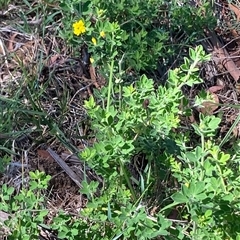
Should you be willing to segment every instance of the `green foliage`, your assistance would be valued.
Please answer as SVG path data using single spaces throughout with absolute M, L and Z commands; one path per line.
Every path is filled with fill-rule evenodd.
M 116 90 L 115 95 L 119 94 L 123 97 L 118 100 L 112 101 L 109 109 L 98 105 L 92 96 L 84 105 L 88 111 L 96 137 L 98 141 L 90 148 L 85 149 L 81 154 L 81 158 L 85 159 L 90 166 L 99 174 L 104 177 L 105 183 L 105 188 L 100 197 L 95 198 L 91 191 L 91 187 L 84 186 L 83 193 L 87 194 L 90 200 L 84 212 L 87 218 L 94 222 L 106 222 L 106 224 L 94 225 L 99 232 L 104 232 L 105 239 L 118 239 L 123 235 L 124 239 L 149 239 L 155 236 L 162 236 L 171 234 L 169 227 L 173 224 L 160 213 L 157 215 L 161 222 L 155 221 L 148 216 L 144 206 L 140 203 L 149 197 L 150 186 L 155 179 L 150 177 L 152 173 L 151 166 L 154 162 L 159 168 L 159 162 L 166 156 L 178 154 L 176 143 L 174 150 L 168 147 L 169 141 L 173 142 L 178 139 L 173 130 L 178 128 L 179 124 L 179 106 L 181 101 L 184 97 L 181 90 L 182 85 L 192 85 L 200 82 L 197 71 L 197 64 L 201 61 L 207 60 L 209 56 L 205 56 L 202 48 L 199 47 L 194 50 L 190 50 L 190 59 L 185 58 L 185 62 L 180 68 L 170 72 L 169 77 L 168 86 L 160 86 L 155 90 L 152 80 L 143 75 L 138 82 L 122 88 L 122 92 Z M 140 152 L 144 153 L 148 162 L 148 167 L 146 172 L 141 175 L 138 184 L 138 188 L 134 187 L 131 181 L 131 175 L 128 167 L 132 157 Z M 197 197 L 202 193 L 202 189 L 195 192 Z M 147 219 L 147 222 L 142 223 L 140 219 Z M 206 121 L 206 124 L 212 125 L 212 121 Z M 160 163 L 166 167 L 166 162 Z M 166 209 L 172 206 L 171 204 L 165 207 Z M 161 171 L 157 167 L 155 171 Z M 134 212 L 138 215 L 129 214 Z M 110 227 L 108 221 L 112 222 Z M 145 189 L 146 182 L 148 184 Z
M 196 66 L 197 62 L 207 60 L 206 56 L 203 57 L 203 51 L 200 46 L 196 51 L 190 50 L 192 60 L 185 58 L 186 63 L 179 69 L 170 72 L 170 75 L 168 87 L 164 86 L 160 86 L 155 90 L 152 80 L 143 75 L 138 82 L 129 86 L 123 87 L 122 94 L 122 99 L 112 104 L 109 110 L 96 105 L 92 96 L 90 100 L 85 102 L 85 106 L 88 112 L 92 122 L 92 126 L 98 140 L 92 149 L 87 149 L 80 154 L 100 174 L 108 178 L 112 175 L 116 175 L 116 172 L 121 165 L 128 163 L 133 155 L 139 152 L 145 152 L 150 158 L 156 154 L 161 150 L 166 150 L 162 147 L 170 135 L 171 130 L 177 128 L 179 123 L 179 106 L 183 96 L 181 89 L 182 85 L 190 85 L 198 83 L 200 80 L 196 71 Z
M 172 24 L 173 28 L 180 29 L 186 33 L 192 41 L 193 40 L 199 38 L 199 35 L 203 35 L 203 29 L 213 29 L 216 25 L 216 18 L 213 17 L 213 5 L 214 4 L 209 1 L 205 0 L 201 2 L 198 7 L 195 7 L 194 4 L 189 4 L 189 0 L 184 0 L 180 2 L 182 2 L 182 6 L 178 7 L 179 3 L 175 1 L 170 5 L 171 11 L 170 11 L 172 22 L 173 20 Z
M 0 0 L 0 10 L 2 10 L 7 7 L 11 0 Z
M 121 105 L 117 104 L 111 106 L 109 110 L 100 107 L 95 105 L 93 98 L 86 102 L 85 106 L 88 110 L 89 115 L 92 121 L 92 125 L 96 133 L 96 136 L 99 142 L 94 145 L 93 150 L 94 154 L 88 149 L 82 153 L 82 157 L 89 160 L 89 164 L 99 169 L 99 174 L 103 175 L 107 174 L 109 176 L 116 172 L 120 162 L 124 164 L 129 162 L 132 156 L 137 152 L 145 151 L 151 155 L 148 149 L 152 151 L 152 154 L 160 149 L 161 144 L 168 135 L 172 128 L 177 127 L 179 121 L 178 116 L 179 109 L 178 108 L 182 96 L 180 88 L 168 88 L 161 86 L 154 91 L 153 81 L 144 76 L 139 80 L 135 85 L 131 85 L 123 88 Z M 114 172 L 104 173 L 104 168 L 110 169 Z M 145 102 L 148 102 L 148 106 L 144 106 Z
M 216 135 L 215 133 L 221 120 L 213 116 L 201 116 L 199 124 L 193 125 L 196 133 L 201 136 L 201 144 L 190 151 L 184 150 L 179 158 L 181 162 L 172 162 L 172 170 L 176 178 L 181 184 L 181 188 L 180 192 L 176 192 L 172 197 L 174 204 L 184 204 L 185 206 L 182 212 L 182 216 L 191 219 L 191 237 L 201 239 L 236 239 L 240 237 L 240 233 L 238 227 L 235 223 L 239 221 L 240 217 L 239 213 L 240 201 L 239 195 L 240 179 L 238 175 L 239 169 L 239 159 L 236 163 L 230 155 L 223 152 L 216 144 L 212 137 Z
M 94 60 L 95 64 L 107 66 L 108 59 L 115 59 L 116 63 L 121 62 L 123 70 L 132 69 L 137 71 L 156 68 L 159 57 L 166 59 L 179 49 L 169 45 L 170 40 L 170 36 L 174 35 L 180 29 L 186 32 L 188 37 L 192 38 L 203 33 L 203 28 L 212 27 L 214 22 L 212 7 L 207 2 L 198 8 L 187 3 L 183 6 L 179 6 L 178 1 L 172 1 L 171 4 L 163 0 L 140 1 L 136 0 L 129 1 L 123 0 L 118 3 L 111 3 L 100 0 L 88 1 L 86 0 L 81 3 L 74 1 L 61 1 L 60 5 L 64 14 L 63 22 L 65 27 L 61 32 L 61 36 L 65 39 L 72 45 L 76 47 L 76 52 L 79 52 L 78 48 L 84 44 L 88 45 L 88 50 Z M 85 23 L 86 31 L 79 36 L 74 36 L 72 28 L 72 24 L 80 19 Z M 189 40 L 183 39 L 182 42 Z M 169 21 L 171 25 L 169 30 Z M 104 32 L 104 36 L 100 35 Z
M 134 68 L 136 70 L 144 69 L 148 67 L 156 66 L 156 60 L 162 53 L 163 44 L 166 42 L 168 37 L 166 32 L 159 26 L 157 26 L 156 21 L 160 21 L 162 18 L 161 13 L 159 10 L 164 3 L 164 1 L 159 1 L 155 0 L 151 1 L 140 1 L 134 0 L 132 1 L 124 0 L 117 4 L 110 4 L 110 6 L 107 2 L 100 0 L 92 1 L 92 5 L 98 9 L 104 9 L 105 16 L 112 22 L 117 22 L 121 27 L 125 31 L 126 39 L 121 39 L 123 46 L 119 52 L 123 52 L 125 55 L 125 61 L 126 67 Z
M 124 55 L 124 68 L 132 67 L 136 70 L 144 69 L 150 66 L 156 66 L 156 60 L 159 55 L 160 57 L 163 42 L 167 40 L 167 34 L 159 29 L 153 27 L 154 19 L 156 19 L 158 15 L 158 6 L 160 6 L 159 1 L 150 1 L 139 3 L 139 1 L 122 1 L 118 4 L 109 4 L 104 1 L 85 1 L 82 5 L 69 1 L 67 4 L 64 0 L 61 5 L 64 12 L 69 15 L 70 11 L 75 13 L 75 21 L 82 19 L 84 20 L 86 27 L 86 32 L 79 37 L 73 36 L 72 29 L 68 16 L 64 22 L 66 27 L 60 34 L 71 43 L 78 46 L 80 44 L 87 43 L 89 52 L 92 54 L 93 60 L 99 64 L 106 64 L 109 57 L 119 61 Z M 113 54 L 112 52 L 112 46 L 117 46 Z M 104 31 L 104 36 L 99 34 Z M 95 44 L 91 39 L 96 39 Z
M 67 239 L 79 239 L 79 237 L 87 239 L 151 239 L 160 235 L 164 236 L 169 234 L 167 230 L 171 224 L 170 220 L 164 219 L 162 215 L 159 215 L 158 219 L 152 218 L 148 216 L 144 205 L 140 204 L 137 206 L 131 203 L 130 192 L 123 186 L 118 185 L 114 181 L 105 191 L 102 196 L 92 199 L 81 213 L 81 218 L 73 222 L 70 217 L 60 213 L 58 217 L 55 218 L 52 227 L 53 229 L 58 231 L 58 236 L 61 240 L 67 237 Z
M 9 156 L 6 155 L 4 156 L 0 159 L 0 172 L 2 175 L 5 171 L 11 160 Z M 0 149 L 2 148 L 1 146 Z
M 30 172 L 29 175 L 30 179 L 29 183 L 29 187 L 21 189 L 19 193 L 15 196 L 14 193 L 15 189 L 13 187 L 9 187 L 5 184 L 1 187 L 0 198 L 1 204 L 0 209 L 12 215 L 8 220 L 5 221 L 5 225 L 10 229 L 10 234 L 8 237 L 9 240 L 14 239 L 24 240 L 31 239 L 37 239 L 39 235 L 38 225 L 43 223 L 44 219 L 48 212 L 44 205 L 46 197 L 42 196 L 41 190 L 46 189 L 51 176 L 46 176 L 42 173 L 38 171 L 34 172 Z

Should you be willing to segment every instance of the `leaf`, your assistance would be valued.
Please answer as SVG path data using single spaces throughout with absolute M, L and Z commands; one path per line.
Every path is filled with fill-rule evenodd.
M 221 183 L 217 178 L 213 177 L 211 179 L 210 185 L 211 187 L 212 188 L 208 190 L 211 190 L 212 189 L 213 190 L 217 192 L 218 194 L 218 191 L 221 191 Z
M 206 176 L 211 177 L 213 173 L 214 168 L 210 162 L 209 159 L 206 159 L 204 162 L 203 166 L 205 171 Z
M 205 183 L 203 182 L 195 182 L 197 183 L 192 184 L 194 183 L 190 183 L 190 189 L 192 192 L 192 194 L 196 194 L 196 195 L 204 191 L 205 187 Z M 193 185 L 193 187 L 191 190 L 191 185 Z
M 79 233 L 78 234 L 78 229 L 74 228 L 71 229 L 71 233 L 73 236 L 77 236 Z
M 84 107 L 87 109 L 93 109 L 96 105 L 95 101 L 93 96 L 91 95 L 88 101 L 86 99 L 84 102 Z
M 218 127 L 221 121 L 221 119 L 216 117 L 214 117 L 214 119 L 213 117 L 209 123 L 209 128 L 213 129 L 211 130 L 216 130 Z
M 217 86 L 213 86 L 208 89 L 209 92 L 211 93 L 215 93 L 223 89 L 225 87 L 223 86 L 215 85 Z
M 7 189 L 7 193 L 8 195 L 12 195 L 15 189 L 13 188 L 15 187 L 8 187 Z
M 161 224 L 161 228 L 165 229 L 169 228 L 172 224 L 172 222 L 164 217 L 161 213 L 159 216 L 158 214 L 158 222 Z
M 226 194 L 226 195 L 222 197 L 222 201 L 232 202 L 234 199 L 234 195 L 231 193 L 227 194 L 229 195 Z
M 228 154 L 220 153 L 220 157 L 219 161 L 221 165 L 226 165 L 227 162 L 230 158 L 230 154 Z
M 30 173 L 29 171 L 29 177 L 30 175 L 31 179 L 36 179 L 37 178 L 37 174 L 36 173 L 31 171 Z
M 202 103 L 202 106 L 204 106 L 198 109 L 203 113 L 208 115 L 212 115 L 215 110 L 218 109 L 219 99 L 217 95 L 215 93 L 209 92 L 212 99 L 211 101 L 206 101 Z
M 192 162 L 194 162 L 199 161 L 199 160 L 201 156 L 197 156 L 196 153 L 192 152 L 186 152 L 186 154 L 185 154 L 188 160 Z
M 179 191 L 178 193 L 174 193 L 172 196 L 172 199 L 175 201 L 173 202 L 180 203 L 187 203 L 188 202 L 188 198 L 181 193 Z
M 47 215 L 49 211 L 46 209 L 41 209 L 41 211 L 40 211 L 38 216 L 37 214 L 36 220 L 40 222 L 42 222 L 45 216 Z
M 202 194 L 196 194 L 198 195 L 194 196 L 198 201 L 201 201 L 209 197 L 204 193 L 200 193 Z
M 66 233 L 62 231 L 61 230 L 58 234 L 58 238 L 62 239 L 66 238 Z
M 182 185 L 182 189 L 183 195 L 189 197 L 187 198 L 191 197 L 191 192 L 189 188 L 190 186 L 189 182 L 185 183 L 187 184 Z M 192 185 L 193 187 L 193 182 Z
M 189 50 L 189 54 L 190 58 L 194 61 L 196 58 L 196 53 L 194 49 L 190 48 Z

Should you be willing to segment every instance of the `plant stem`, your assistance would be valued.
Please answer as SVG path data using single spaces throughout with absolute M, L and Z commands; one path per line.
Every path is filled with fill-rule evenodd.
M 126 171 L 125 167 L 120 159 L 119 163 L 120 161 L 120 166 L 123 173 L 128 186 L 130 190 L 134 201 L 138 200 L 137 199 L 135 192 L 130 181 Z
M 107 104 L 107 112 L 109 111 L 110 105 L 111 93 L 113 82 L 113 76 L 114 64 L 113 49 L 115 43 L 114 42 L 114 33 L 112 33 L 111 49 L 110 51 L 111 55 L 111 64 L 109 68 L 110 72 L 108 87 L 108 91 Z
M 202 154 L 201 159 L 201 167 L 203 167 L 205 158 L 204 154 L 205 150 L 205 146 L 204 142 L 205 144 L 205 139 L 203 134 L 201 134 L 201 150 L 202 148 L 201 152 L 201 156 Z M 201 176 L 200 177 L 201 181 L 202 181 L 204 177 L 204 173 L 202 170 L 201 172 Z
M 110 69 L 110 73 L 108 86 L 108 90 L 107 105 L 107 112 L 109 111 L 110 105 L 111 94 L 113 78 L 113 72 L 114 64 L 114 60 L 112 60 L 111 63 Z

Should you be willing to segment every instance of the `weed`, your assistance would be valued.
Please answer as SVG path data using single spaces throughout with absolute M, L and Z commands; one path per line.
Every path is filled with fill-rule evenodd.
M 240 233 L 237 223 L 239 219 L 239 145 L 235 144 L 231 150 L 225 152 L 222 147 L 228 139 L 230 133 L 218 144 L 216 135 L 221 119 L 214 116 L 199 115 L 200 120 L 184 131 L 181 127 L 181 119 L 190 115 L 191 110 L 182 91 L 183 85 L 192 86 L 203 82 L 199 75 L 199 64 L 209 60 L 209 56 L 205 54 L 201 46 L 192 49 L 187 46 L 202 35 L 204 29 L 213 27 L 215 22 L 211 4 L 205 0 L 200 7 L 193 6 L 187 1 L 152 1 L 122 0 L 119 4 L 98 0 L 91 1 L 61 0 L 56 2 L 48 0 L 37 4 L 24 1 L 29 11 L 19 13 L 23 23 L 17 24 L 20 32 L 37 33 L 45 37 L 47 25 L 52 24 L 50 29 L 61 36 L 72 48 L 74 57 L 79 57 L 82 52 L 82 63 L 86 69 L 91 65 L 99 69 L 107 81 L 107 86 L 95 92 L 84 104 L 96 142 L 79 153 L 80 158 L 92 169 L 104 179 L 103 186 L 96 182 L 83 181 L 80 191 L 89 201 L 76 218 L 60 210 L 48 228 L 56 231 L 59 239 L 152 239 L 161 237 L 161 239 L 240 239 Z M 74 153 L 79 151 L 66 136 L 64 125 L 65 118 L 70 111 L 69 106 L 71 91 L 67 83 L 56 75 L 56 71 L 47 67 L 40 49 L 32 59 L 38 58 L 38 66 L 32 70 L 19 61 L 22 81 L 13 98 L 1 97 L 0 133 L 1 149 L 5 152 L 1 157 L 0 172 L 4 172 L 7 164 L 11 159 L 8 155 L 16 153 L 10 150 L 12 137 L 16 137 L 24 131 L 45 133 L 46 131 Z M 30 172 L 28 184 L 23 181 L 20 192 L 5 184 L 1 186 L 0 197 L 1 201 L 0 210 L 9 213 L 12 217 L 3 223 L 11 230 L 8 239 L 38 239 L 40 229 L 48 212 L 42 190 L 46 190 L 50 177 L 40 172 Z M 159 58 L 167 67 L 178 50 L 189 49 L 189 58 L 182 54 L 179 66 L 169 71 L 166 83 L 156 86 L 153 80 L 140 72 L 156 68 Z M 30 26 L 27 18 L 33 14 L 42 21 L 36 28 Z M 47 68 L 50 73 L 43 85 L 40 81 L 42 71 Z M 188 146 L 192 132 L 198 136 L 199 140 Z M 52 103 L 50 111 L 42 102 L 47 101 L 56 101 L 56 106 Z M 46 90 L 53 84 L 54 94 L 46 94 Z M 203 99 L 199 96 L 196 103 L 200 104 Z M 4 1 L 5 6 L 10 2 Z
M 44 217 L 48 214 L 48 210 L 44 207 L 45 198 L 41 194 L 41 190 L 46 189 L 51 176 L 46 176 L 38 171 L 34 172 L 30 172 L 29 175 L 30 179 L 28 188 L 23 188 L 20 193 L 14 196 L 14 187 L 8 187 L 4 184 L 1 189 L 0 197 L 1 201 L 1 205 L 0 210 L 2 210 L 9 213 L 11 217 L 5 221 L 5 225 L 10 229 L 10 233 L 7 239 L 37 239 L 39 235 L 39 231 L 38 226 L 43 223 Z

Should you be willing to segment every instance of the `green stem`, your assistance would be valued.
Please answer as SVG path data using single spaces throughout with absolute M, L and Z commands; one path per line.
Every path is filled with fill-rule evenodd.
M 122 86 L 120 82 L 119 87 L 119 110 L 121 110 L 122 106 Z
M 204 146 L 205 140 L 204 136 L 205 135 L 201 134 L 201 149 L 202 147 L 201 156 L 202 154 L 201 159 L 201 171 L 200 180 L 202 181 L 204 177 L 204 172 L 202 168 L 203 168 L 205 158 L 204 154 L 205 150 L 205 144 Z
M 108 86 L 108 90 L 107 105 L 107 112 L 109 111 L 110 105 L 111 92 L 112 88 L 113 78 L 113 72 L 114 64 L 114 60 L 112 60 L 111 63 L 110 69 L 110 73 Z
M 217 168 L 220 174 L 220 176 L 221 182 L 225 192 L 226 194 L 227 191 L 223 176 L 223 174 L 220 166 L 218 165 L 220 164 L 217 164 Z
M 112 37 L 111 46 L 110 52 L 112 60 L 111 61 L 110 70 L 109 68 L 110 72 L 108 87 L 108 91 L 107 104 L 107 112 L 109 111 L 110 105 L 111 92 L 113 83 L 113 78 L 114 62 L 114 58 L 112 58 L 114 43 L 114 33 L 112 33 Z
M 119 78 L 121 79 L 118 79 L 119 89 L 119 110 L 121 110 L 122 106 L 122 81 L 121 77 L 122 79 L 122 73 L 123 75 L 122 70 L 122 64 L 125 54 L 123 54 L 122 59 L 121 57 L 121 61 L 120 59 L 118 66 L 119 64 Z
M 122 171 L 124 175 L 124 177 L 126 181 L 132 195 L 134 201 L 138 200 L 137 199 L 136 195 L 131 183 L 126 171 L 126 170 L 121 160 L 118 162 L 120 162 L 120 166 Z

